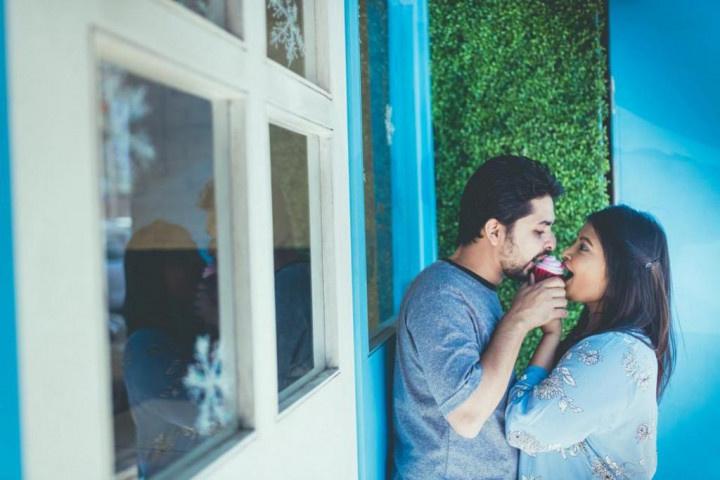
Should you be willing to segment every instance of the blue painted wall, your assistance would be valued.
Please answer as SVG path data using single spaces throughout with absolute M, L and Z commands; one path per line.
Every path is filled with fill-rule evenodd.
M 720 363 L 720 295 L 718 291 L 718 268 L 720 264 L 720 1 L 677 2 L 669 0 L 611 0 L 609 4 L 610 22 L 610 69 L 614 86 L 614 106 L 612 116 L 612 135 L 616 201 L 649 211 L 657 216 L 666 229 L 670 247 L 676 319 L 680 334 L 676 373 L 660 406 L 658 479 L 697 478 L 720 478 L 715 464 L 720 453 L 720 442 L 717 435 L 720 425 L 720 378 L 717 374 Z
M 13 258 L 9 129 L 8 116 L 7 61 L 6 53 L 5 2 L 0 0 L 0 24 L 3 28 L 0 38 L 0 260 L 0 325 L 0 447 L 0 479 L 13 479 L 21 477 L 21 460 L 18 376 Z

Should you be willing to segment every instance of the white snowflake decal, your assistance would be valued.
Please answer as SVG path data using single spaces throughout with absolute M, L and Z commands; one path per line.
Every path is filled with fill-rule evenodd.
M 140 169 L 148 167 L 155 158 L 155 149 L 148 135 L 143 131 L 132 131 L 132 125 L 142 119 L 149 113 L 150 109 L 146 102 L 146 87 L 126 85 L 126 74 L 119 69 L 108 65 L 103 65 L 101 69 L 102 77 L 102 86 L 103 132 L 105 136 L 104 149 L 108 175 L 116 180 L 122 190 L 129 190 L 132 180 L 133 166 Z
M 188 367 L 188 371 L 183 381 L 190 397 L 197 405 L 199 409 L 198 417 L 195 423 L 196 430 L 202 435 L 209 435 L 222 426 L 228 423 L 231 417 L 226 401 L 230 396 L 231 389 L 229 380 L 223 371 L 217 343 L 211 350 L 209 335 L 197 337 L 195 347 L 195 362 Z
M 305 46 L 301 29 L 298 23 L 298 8 L 294 0 L 269 0 L 269 7 L 272 11 L 272 15 L 274 22 L 271 32 L 270 45 L 275 46 L 282 45 L 285 49 L 288 66 L 291 66 L 294 60 L 305 55 Z
M 392 146 L 393 135 L 395 131 L 395 128 L 392 122 L 392 108 L 390 105 L 386 105 L 385 112 L 385 125 L 387 141 L 388 146 Z

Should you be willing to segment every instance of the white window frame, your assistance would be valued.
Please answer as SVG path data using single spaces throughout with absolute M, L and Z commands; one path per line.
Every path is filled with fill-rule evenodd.
M 314 478 L 354 478 L 357 474 L 350 250 L 343 2 L 314 0 L 314 39 L 318 61 L 306 63 L 306 71 L 317 83 L 298 76 L 266 57 L 265 1 L 243 0 L 242 40 L 169 0 L 76 0 L 71 3 L 9 0 L 7 20 L 10 52 L 12 154 L 21 385 L 24 470 L 28 478 L 61 476 L 69 478 L 111 478 L 113 474 L 113 443 L 109 348 L 106 327 L 103 265 L 102 207 L 99 192 L 101 163 L 97 116 L 98 61 L 106 61 L 139 75 L 212 101 L 215 120 L 226 105 L 230 124 L 229 162 L 215 162 L 216 175 L 228 175 L 230 191 L 218 187 L 218 196 L 232 199 L 229 211 L 219 204 L 219 219 L 232 217 L 232 234 L 220 226 L 220 244 L 232 255 L 230 261 L 221 260 L 220 276 L 232 277 L 235 292 L 223 292 L 222 312 L 234 311 L 236 320 L 238 411 L 242 423 L 253 432 L 228 442 L 212 463 L 192 466 L 203 477 L 227 477 L 249 472 L 263 478 L 285 478 L 287 461 Z M 269 134 L 270 122 L 313 138 L 311 199 L 322 208 L 311 208 L 311 222 L 322 260 L 313 264 L 314 303 L 320 300 L 324 331 L 319 333 L 323 371 L 286 399 L 278 399 L 274 321 L 274 295 Z M 284 462 L 277 462 L 277 451 L 283 453 Z M 216 145 L 224 134 L 218 129 Z M 323 454 L 332 447 L 333 456 Z

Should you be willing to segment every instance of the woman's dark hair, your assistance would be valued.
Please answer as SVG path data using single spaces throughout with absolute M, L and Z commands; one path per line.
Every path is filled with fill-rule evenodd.
M 494 218 L 504 225 L 511 228 L 515 221 L 531 213 L 531 200 L 548 195 L 554 199 L 563 194 L 563 188 L 546 166 L 534 160 L 519 156 L 498 156 L 488 160 L 478 168 L 468 181 L 461 198 L 459 217 L 458 245 L 469 245 L 482 236 L 482 230 L 488 220 Z
M 128 244 L 124 258 L 126 294 L 123 312 L 127 323 L 128 335 L 139 329 L 152 327 L 161 329 L 176 336 L 192 335 L 194 316 L 193 305 L 194 297 L 188 296 L 181 298 L 174 294 L 169 283 L 172 277 L 191 285 L 200 280 L 204 263 L 189 234 L 183 227 L 165 222 L 157 221 L 136 231 Z
M 587 220 L 592 226 L 600 240 L 604 252 L 607 280 L 607 288 L 600 302 L 599 318 L 591 320 L 587 307 L 583 310 L 576 328 L 562 343 L 558 351 L 558 358 L 579 341 L 589 336 L 610 331 L 622 331 L 636 336 L 639 331 L 650 341 L 658 362 L 657 397 L 662 396 L 674 368 L 675 346 L 671 317 L 671 279 L 669 255 L 666 235 L 659 223 L 650 215 L 623 205 L 609 207 L 590 215 Z M 646 343 L 644 338 L 638 337 Z

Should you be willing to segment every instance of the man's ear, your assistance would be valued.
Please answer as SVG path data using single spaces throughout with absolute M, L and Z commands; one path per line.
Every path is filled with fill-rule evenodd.
M 504 241 L 504 237 L 506 232 L 506 227 L 495 218 L 490 218 L 486 223 L 483 229 L 483 232 L 493 246 L 498 246 Z

